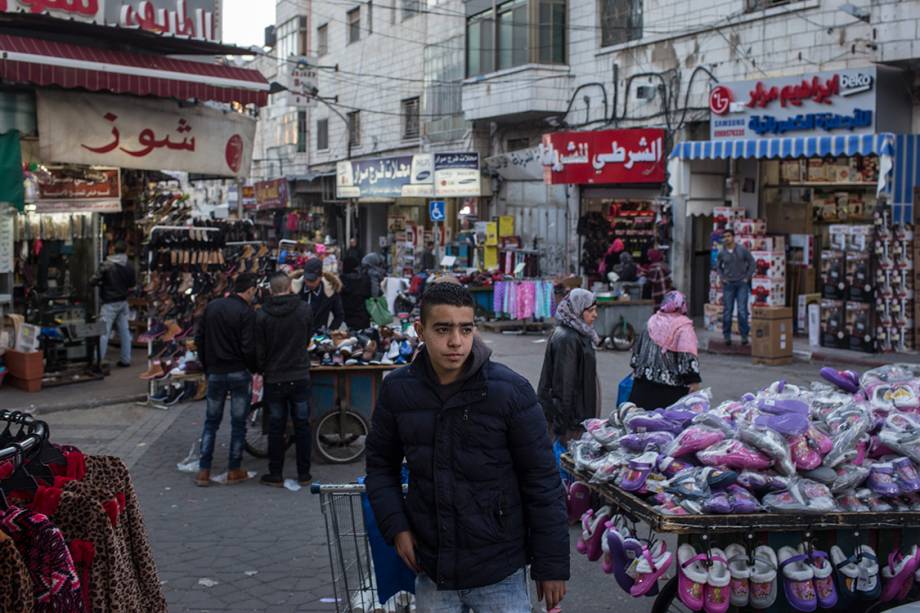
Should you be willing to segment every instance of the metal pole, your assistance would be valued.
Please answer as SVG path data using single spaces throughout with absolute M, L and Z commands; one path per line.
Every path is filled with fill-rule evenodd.
M 352 200 L 350 199 L 346 201 L 346 209 L 345 232 L 345 237 L 342 246 L 343 251 L 346 247 L 347 249 L 348 242 L 351 236 L 351 214 Z

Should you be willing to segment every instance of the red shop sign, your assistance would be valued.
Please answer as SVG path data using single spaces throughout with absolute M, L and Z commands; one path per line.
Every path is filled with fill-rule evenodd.
M 664 129 L 629 129 L 579 132 L 560 132 L 545 134 L 540 149 L 541 160 L 544 167 L 544 181 L 548 184 L 618 184 L 659 183 L 665 181 L 665 170 Z

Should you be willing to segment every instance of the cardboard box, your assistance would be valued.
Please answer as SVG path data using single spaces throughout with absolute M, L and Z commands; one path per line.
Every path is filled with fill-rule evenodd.
M 793 348 L 793 337 L 791 309 L 781 309 L 787 313 L 788 317 L 781 319 L 753 319 L 751 325 L 751 357 L 773 359 L 778 358 L 791 357 Z
M 767 223 L 765 219 L 736 219 L 733 228 L 736 234 L 744 236 L 762 236 L 766 235 L 767 229 Z
M 3 356 L 3 361 L 11 376 L 24 380 L 37 379 L 41 379 L 44 373 L 43 352 L 23 352 L 18 350 L 8 349 Z
M 827 167 L 822 159 L 809 159 L 807 163 L 807 175 L 806 180 L 809 182 L 826 182 L 828 178 L 826 169 Z
M 722 322 L 723 308 L 722 304 L 714 304 L 708 303 L 704 305 L 704 314 L 703 323 L 706 330 L 712 332 L 722 332 Z M 732 329 L 733 334 L 740 334 L 737 316 L 733 314 Z
M 841 299 L 845 296 L 846 282 L 845 276 L 846 262 L 844 252 L 840 250 L 826 249 L 821 252 L 820 274 L 821 288 L 821 293 L 825 298 L 834 299 Z
M 778 201 L 770 204 L 767 208 L 767 226 L 770 232 L 782 234 L 804 233 L 809 234 L 813 232 L 813 218 L 811 209 L 807 204 L 800 201 Z
M 752 251 L 751 254 L 755 262 L 756 268 L 756 275 L 760 277 L 766 277 L 778 280 L 784 280 L 786 277 L 786 259 L 785 252 L 761 251 Z
M 753 308 L 751 315 L 752 319 L 775 320 L 784 319 L 788 319 L 791 321 L 793 317 L 793 311 L 791 307 L 779 306 L 768 306 L 758 305 Z
M 846 294 L 847 300 L 859 302 L 870 302 L 874 300 L 874 287 L 873 280 L 870 274 L 870 257 L 868 252 L 862 251 L 847 251 L 846 256 L 846 269 L 845 273 L 846 285 Z
M 814 304 L 820 305 L 821 297 L 820 293 L 802 293 L 797 296 L 796 315 L 796 325 L 795 329 L 797 334 L 809 335 L 809 320 L 808 316 L 809 310 L 809 305 Z
M 849 348 L 866 352 L 876 352 L 877 342 L 876 332 L 872 316 L 872 305 L 858 302 L 846 302 L 846 330 L 849 340 Z
M 786 306 L 786 283 L 784 278 L 779 280 L 766 277 L 756 276 L 752 279 L 751 288 L 751 305 L 780 306 Z
M 821 308 L 820 312 L 821 322 L 820 327 L 821 331 L 820 338 L 820 342 L 821 346 L 844 348 L 848 347 L 848 339 L 845 326 L 845 320 L 844 301 L 824 298 L 821 302 Z

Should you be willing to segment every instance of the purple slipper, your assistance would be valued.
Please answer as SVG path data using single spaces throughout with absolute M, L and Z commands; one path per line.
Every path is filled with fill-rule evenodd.
M 628 418 L 626 422 L 627 427 L 631 432 L 663 431 L 677 435 L 684 429 L 681 425 L 666 418 L 660 413 L 639 413 Z
M 775 414 L 761 415 L 755 418 L 755 425 L 773 430 L 785 436 L 798 436 L 803 434 L 808 430 L 809 422 L 807 415 L 793 412 L 782 414 Z
M 755 497 L 746 489 L 738 485 L 730 485 L 727 489 L 730 498 L 731 506 L 731 512 L 736 513 L 754 513 L 761 510 L 761 506 Z
M 660 450 L 662 450 L 674 441 L 674 436 L 671 432 L 657 431 L 651 432 L 637 432 L 625 435 L 619 438 L 619 442 L 620 446 L 632 452 L 643 452 L 651 445 Z
M 820 370 L 820 374 L 823 378 L 849 393 L 856 393 L 859 389 L 859 377 L 854 371 L 839 371 L 830 367 L 825 367 Z
M 657 463 L 658 454 L 653 451 L 645 453 L 638 457 L 629 461 L 627 468 L 623 473 L 620 479 L 620 487 L 626 491 L 632 492 L 640 490 L 644 485 L 649 474 Z
M 891 462 L 895 469 L 896 479 L 902 493 L 910 493 L 920 491 L 920 477 L 914 464 L 911 460 L 905 457 L 899 457 Z
M 766 412 L 779 415 L 790 413 L 797 413 L 807 417 L 809 414 L 808 404 L 802 401 L 791 399 L 779 399 L 770 401 L 762 400 L 757 405 L 760 410 Z
M 707 499 L 703 504 L 703 508 L 704 512 L 712 514 L 727 514 L 732 512 L 732 505 L 729 496 L 726 492 L 719 492 Z

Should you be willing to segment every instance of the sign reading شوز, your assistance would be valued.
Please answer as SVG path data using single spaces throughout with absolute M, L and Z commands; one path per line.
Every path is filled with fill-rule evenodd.
M 0 12 L 20 12 L 34 14 L 45 14 L 55 17 L 126 28 L 136 28 L 157 33 L 213 41 L 220 40 L 220 4 L 218 0 L 0 0 Z
M 251 165 L 255 120 L 236 113 L 225 113 L 205 107 L 184 107 L 174 101 L 155 99 L 135 99 L 116 96 L 61 92 L 47 93 L 39 91 L 37 95 L 41 157 L 47 161 L 94 165 L 106 165 L 127 168 L 182 171 L 223 176 L 245 176 Z
M 866 133 L 875 131 L 878 93 L 878 71 L 874 66 L 777 78 L 717 84 L 710 92 L 711 139 L 736 139 L 835 133 Z

